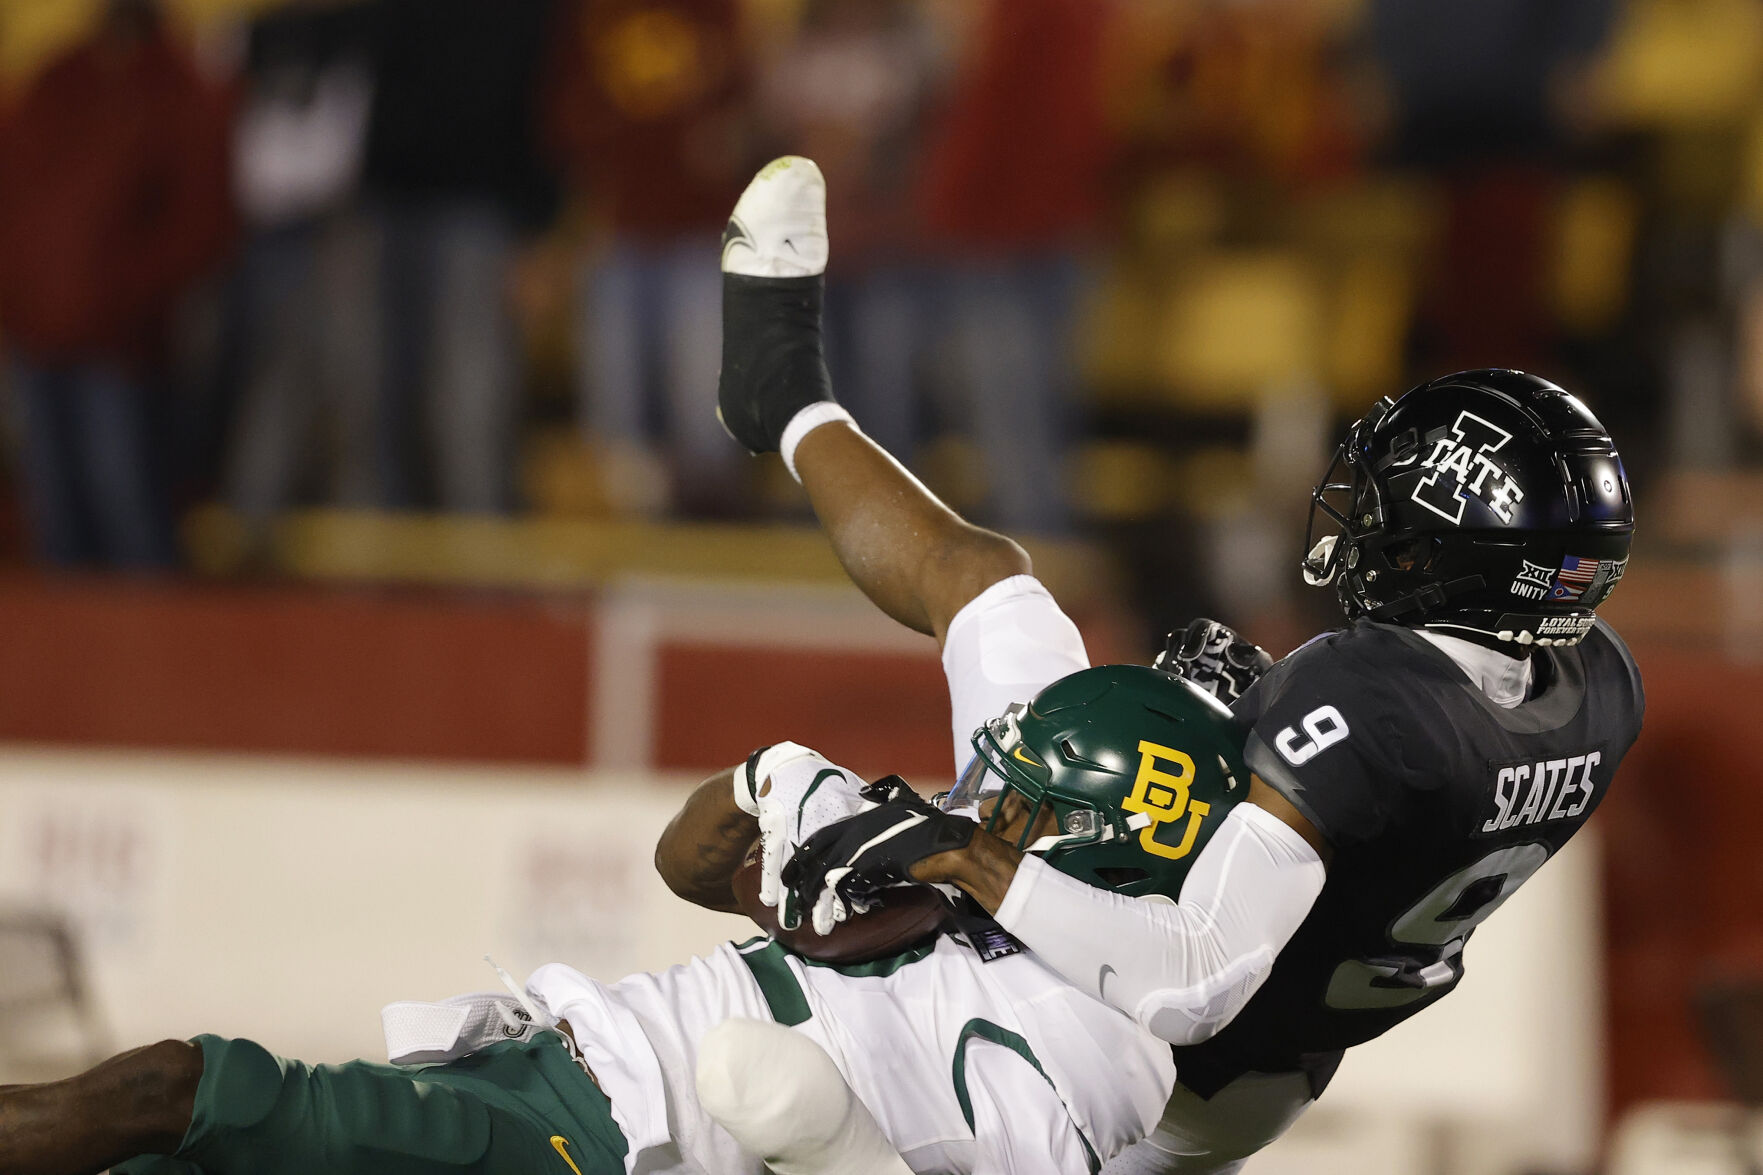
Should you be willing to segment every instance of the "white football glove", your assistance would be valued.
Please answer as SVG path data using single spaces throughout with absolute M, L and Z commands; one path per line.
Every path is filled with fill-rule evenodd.
M 855 773 L 836 766 L 815 751 L 790 741 L 756 750 L 734 777 L 734 800 L 740 808 L 757 817 L 761 835 L 761 874 L 759 897 L 762 904 L 779 908 L 779 923 L 786 931 L 798 928 L 803 919 L 795 896 L 779 877 L 797 847 L 822 828 L 875 806 L 860 794 L 867 783 Z

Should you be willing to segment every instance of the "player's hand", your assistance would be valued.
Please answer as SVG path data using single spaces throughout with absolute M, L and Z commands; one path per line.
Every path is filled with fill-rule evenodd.
M 875 805 L 860 794 L 867 784 L 859 776 L 836 766 L 811 749 L 789 741 L 756 750 L 734 777 L 735 803 L 758 819 L 761 837 L 761 865 L 759 897 L 763 904 L 779 908 L 779 925 L 792 931 L 800 925 L 802 908 L 781 882 L 779 874 L 795 849 L 822 828 Z
M 1232 704 L 1273 666 L 1273 659 L 1264 649 L 1250 642 L 1222 623 L 1206 619 L 1195 619 L 1182 632 L 1169 634 L 1164 651 L 1155 660 L 1154 667 L 1181 678 L 1204 690 L 1226 705 Z
M 784 868 L 781 881 L 789 887 L 798 906 L 811 905 L 815 933 L 825 935 L 852 913 L 865 911 L 884 888 L 913 883 L 909 870 L 914 863 L 938 854 L 966 848 L 979 826 L 972 819 L 944 813 L 918 796 L 896 775 L 879 780 L 862 794 L 873 806 L 810 835 Z

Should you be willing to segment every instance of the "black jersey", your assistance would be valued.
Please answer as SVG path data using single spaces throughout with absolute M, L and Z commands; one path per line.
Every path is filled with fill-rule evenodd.
M 1174 1049 L 1180 1082 L 1206 1097 L 1243 1072 L 1309 1070 L 1318 1093 L 1345 1048 L 1373 1038 L 1450 992 L 1463 974 L 1463 950 L 1474 930 L 1584 824 L 1602 800 L 1617 766 L 1639 733 L 1644 701 L 1639 673 L 1625 645 L 1602 620 L 1579 646 L 1535 650 L 1533 697 L 1510 710 L 1493 703 L 1447 655 L 1410 630 L 1361 620 L 1354 627 L 1316 639 L 1277 664 L 1240 699 L 1234 711 L 1248 729 L 1246 762 L 1260 778 L 1291 801 L 1327 839 L 1333 851 L 1325 885 L 1310 913 L 1278 957 L 1264 985 L 1231 1023 L 1208 1042 Z

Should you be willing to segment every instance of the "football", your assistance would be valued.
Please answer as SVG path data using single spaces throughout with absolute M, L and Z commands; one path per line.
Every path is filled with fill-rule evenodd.
M 732 879 L 734 895 L 741 910 L 765 932 L 796 953 L 816 961 L 837 964 L 857 964 L 900 953 L 941 930 L 949 908 L 939 893 L 928 887 L 902 887 L 889 891 L 881 904 L 865 914 L 854 915 L 824 936 L 815 933 L 807 917 L 795 931 L 780 928 L 776 908 L 764 905 L 759 899 L 760 847 L 756 840 Z

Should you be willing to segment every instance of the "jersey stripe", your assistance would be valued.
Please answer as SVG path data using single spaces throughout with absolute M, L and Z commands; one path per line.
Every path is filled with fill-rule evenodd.
M 974 1113 L 966 1079 L 966 1052 L 970 1041 L 976 1038 L 1004 1046 L 1021 1056 L 1052 1086 L 1052 1081 L 1027 1042 L 1021 1035 L 981 1018 L 976 1018 L 967 1022 L 960 1031 L 954 1054 L 952 1077 L 958 1102 L 970 1131 L 974 1128 Z M 1093 1147 L 1073 1120 L 1073 1128 L 1084 1148 L 1088 1168 L 1092 1175 L 1100 1171 L 1101 1162 Z

